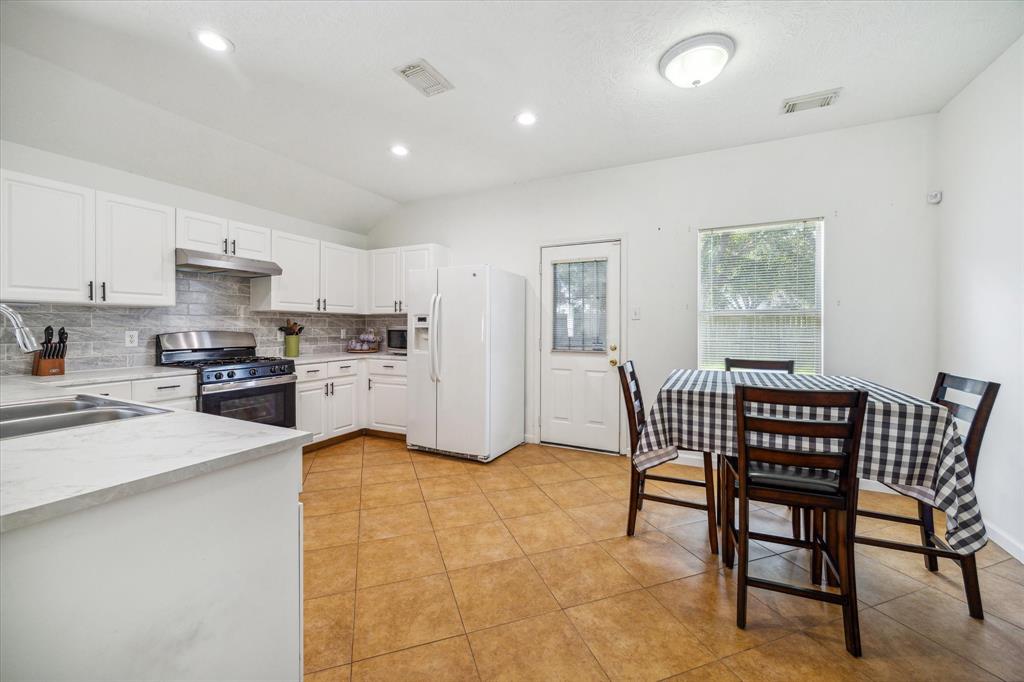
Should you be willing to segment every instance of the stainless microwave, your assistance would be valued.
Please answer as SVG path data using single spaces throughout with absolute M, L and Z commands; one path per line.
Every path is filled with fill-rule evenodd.
M 386 348 L 387 352 L 399 354 L 406 354 L 407 350 L 407 326 L 397 326 L 395 327 L 390 327 L 386 329 Z

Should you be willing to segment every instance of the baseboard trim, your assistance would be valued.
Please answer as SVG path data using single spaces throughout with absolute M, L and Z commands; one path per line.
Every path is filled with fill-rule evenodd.
M 1024 562 L 1024 544 L 1008 534 L 998 526 L 994 525 L 987 521 L 984 521 L 989 538 L 997 544 L 1013 557 L 1019 561 Z
M 364 428 L 344 434 L 326 439 L 303 447 L 303 453 L 308 453 L 345 442 L 352 439 L 364 436 L 369 436 L 399 440 L 405 441 L 406 435 L 403 433 L 390 432 Z

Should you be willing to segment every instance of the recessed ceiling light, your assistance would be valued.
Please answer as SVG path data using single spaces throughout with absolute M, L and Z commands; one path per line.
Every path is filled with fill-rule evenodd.
M 400 144 L 396 144 L 391 146 L 390 150 L 392 154 L 399 157 L 403 157 L 408 156 L 409 152 L 408 148 Z
M 234 44 L 229 40 L 223 36 L 213 31 L 206 29 L 196 31 L 195 38 L 199 43 L 211 50 L 218 52 L 230 52 L 234 50 Z
M 659 64 L 660 71 L 664 77 L 678 87 L 693 88 L 706 84 L 718 76 L 734 53 L 735 45 L 732 39 L 722 34 L 704 34 L 689 38 L 679 43 L 666 52 Z
M 515 116 L 515 121 L 522 126 L 533 126 L 537 121 L 537 117 L 532 111 L 524 111 Z

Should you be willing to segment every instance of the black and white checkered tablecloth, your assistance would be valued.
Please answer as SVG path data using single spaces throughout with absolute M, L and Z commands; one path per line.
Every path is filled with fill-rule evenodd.
M 946 512 L 948 544 L 959 553 L 969 554 L 985 546 L 987 539 L 963 445 L 956 423 L 947 408 L 856 377 L 754 372 L 731 372 L 682 369 L 673 371 L 658 393 L 637 448 L 640 453 L 673 446 L 684 450 L 736 455 L 734 388 L 737 384 L 762 387 L 813 390 L 866 390 L 869 394 L 859 457 L 859 477 L 880 481 Z M 839 418 L 817 409 L 814 413 L 788 414 L 784 416 L 821 419 Z M 806 439 L 804 444 L 789 442 L 786 447 L 803 449 L 812 444 Z

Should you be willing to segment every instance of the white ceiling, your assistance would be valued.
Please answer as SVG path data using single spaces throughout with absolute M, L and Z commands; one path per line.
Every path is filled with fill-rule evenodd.
M 3 2 L 1 41 L 143 102 L 289 160 L 339 187 L 370 190 L 363 198 L 384 211 L 390 200 L 405 201 L 727 147 L 936 111 L 1024 32 L 1024 2 L 269 2 L 105 2 L 82 0 L 75 2 Z M 719 79 L 694 91 L 675 88 L 662 79 L 656 67 L 662 53 L 681 38 L 712 31 L 728 33 L 737 43 L 736 55 Z M 399 80 L 392 68 L 425 57 L 455 85 L 455 91 L 427 99 Z M 840 86 L 845 89 L 835 108 L 780 116 L 782 98 Z M 237 44 L 235 53 L 218 56 L 199 47 L 188 35 L 199 26 L 217 29 Z M 519 128 L 511 118 L 524 107 L 536 111 L 541 121 L 531 129 Z M 399 140 L 412 150 L 405 160 L 391 157 L 388 147 Z M 272 192 L 261 192 L 268 209 L 289 203 Z M 303 217 L 333 215 L 318 208 L 313 196 Z M 188 154 L 181 154 L 174 174 L 187 175 Z M 22 130 L 47 124 L 24 116 Z M 137 172 L 146 173 L 146 162 L 139 159 Z

